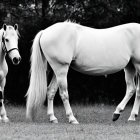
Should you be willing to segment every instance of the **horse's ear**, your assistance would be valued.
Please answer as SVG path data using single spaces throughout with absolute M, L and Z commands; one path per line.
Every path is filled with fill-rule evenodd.
M 6 32 L 7 25 L 5 24 L 3 24 L 3 28 Z
M 14 27 L 15 30 L 18 30 L 18 24 L 15 24 Z

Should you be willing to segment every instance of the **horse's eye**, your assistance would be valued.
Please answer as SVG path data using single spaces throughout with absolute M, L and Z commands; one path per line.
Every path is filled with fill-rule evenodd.
M 9 39 L 5 39 L 6 42 L 9 42 Z

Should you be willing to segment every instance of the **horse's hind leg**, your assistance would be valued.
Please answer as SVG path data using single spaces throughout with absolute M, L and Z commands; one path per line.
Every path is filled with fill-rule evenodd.
M 3 78 L 1 82 L 0 89 L 0 104 L 1 112 L 0 110 L 1 120 L 4 122 L 9 122 L 9 120 L 7 116 L 7 115 L 4 104 L 4 89 L 6 81 L 6 78 Z
M 113 115 L 113 121 L 116 121 L 119 117 L 121 113 L 124 109 L 126 105 L 135 92 L 136 89 L 134 79 L 135 74 L 135 70 L 134 66 L 130 65 L 128 65 L 124 70 L 125 74 L 126 88 L 126 92 L 125 96 L 121 102 L 117 107 Z
M 53 63 L 53 65 L 50 64 L 56 76 L 57 83 L 59 88 L 59 93 L 61 98 L 63 102 L 67 117 L 68 117 L 70 123 L 74 124 L 78 124 L 78 122 L 74 116 L 69 102 L 69 97 L 67 87 L 67 75 L 69 67 L 69 64 L 65 63 L 67 64 L 63 63 L 65 64 L 57 63 Z
M 137 75 L 137 81 L 136 94 L 134 103 L 133 108 L 131 112 L 131 114 L 128 120 L 129 121 L 135 121 L 139 111 L 140 103 L 140 65 L 139 64 L 135 64 L 136 69 L 138 73 L 137 73 L 136 77 Z
M 58 121 L 56 117 L 54 115 L 53 103 L 54 97 L 57 91 L 58 87 L 55 74 L 54 73 L 51 81 L 48 87 L 47 95 L 48 103 L 48 107 L 47 114 L 48 114 L 50 118 L 50 122 L 54 123 L 58 123 Z

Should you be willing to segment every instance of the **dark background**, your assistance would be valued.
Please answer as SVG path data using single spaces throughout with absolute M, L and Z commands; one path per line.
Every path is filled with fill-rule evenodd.
M 7 77 L 7 81 L 5 89 L 5 98 L 8 103 L 19 104 L 25 104 L 26 98 L 24 97 L 28 88 L 29 84 L 29 71 L 30 65 L 29 61 L 30 57 L 30 49 L 34 38 L 37 33 L 42 29 L 44 29 L 53 24 L 57 22 L 64 21 L 68 19 L 74 22 L 91 27 L 98 28 L 105 28 L 131 22 L 140 22 L 140 0 L 0 0 L 0 27 L 2 27 L 3 23 L 13 25 L 18 22 L 20 35 L 19 45 L 20 53 L 22 57 L 21 63 L 17 66 L 13 66 L 11 62 L 8 57 L 7 59 L 9 70 Z M 126 88 L 123 71 L 119 72 L 115 74 L 109 75 L 106 78 L 103 76 L 94 77 L 96 76 L 88 76 L 77 72 L 70 69 L 68 76 L 68 80 L 70 100 L 71 103 L 84 103 L 82 104 L 98 103 L 117 104 L 121 101 L 125 94 L 125 88 Z M 61 102 L 58 93 L 55 99 L 55 103 L 58 104 Z

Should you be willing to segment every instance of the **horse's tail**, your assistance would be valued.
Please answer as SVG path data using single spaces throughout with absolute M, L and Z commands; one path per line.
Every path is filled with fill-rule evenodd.
M 137 71 L 135 77 L 135 83 L 137 89 L 139 78 L 139 73 Z
M 26 118 L 30 120 L 34 119 L 35 115 L 35 114 L 37 110 L 43 103 L 45 101 L 47 89 L 47 79 L 46 74 L 47 66 L 47 62 L 43 53 L 41 49 L 40 42 L 40 38 L 42 34 L 42 31 L 40 31 L 36 36 L 33 43 L 32 48 L 31 61 L 30 78 L 30 83 L 29 88 L 26 95 L 27 95 L 26 112 Z

